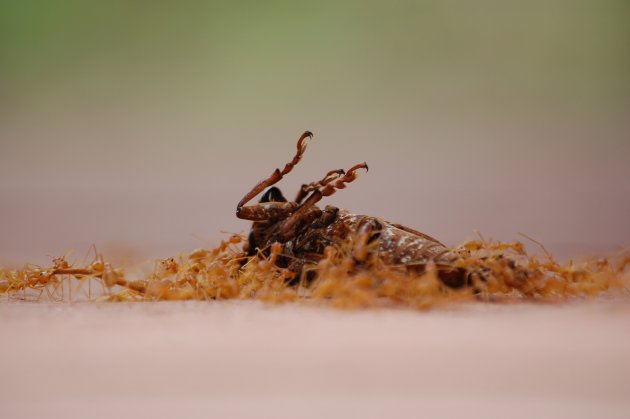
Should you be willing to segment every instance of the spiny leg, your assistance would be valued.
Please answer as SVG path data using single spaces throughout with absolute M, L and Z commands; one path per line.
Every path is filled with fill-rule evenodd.
M 363 169 L 368 170 L 368 165 L 364 162 L 354 166 L 347 171 L 344 176 L 338 179 L 334 182 L 329 183 L 321 189 L 318 189 L 312 192 L 308 197 L 293 213 L 284 223 L 281 230 L 282 234 L 286 237 L 291 235 L 293 229 L 303 216 L 308 213 L 310 207 L 314 206 L 318 202 L 324 197 L 334 194 L 337 190 L 346 188 L 346 184 L 354 181 L 357 177 L 356 171 L 359 169 Z
M 338 190 L 346 188 L 346 184 L 355 180 L 358 176 L 356 172 L 357 170 L 362 169 L 369 170 L 367 163 L 363 162 L 355 165 L 348 170 L 345 175 L 334 182 L 328 184 L 322 189 L 314 191 L 301 206 L 307 207 L 315 204 L 323 197 L 329 196 L 333 194 Z M 320 193 L 321 197 L 317 198 Z
M 252 220 L 250 217 L 254 216 L 250 210 L 245 205 L 252 199 L 266 188 L 275 184 L 282 179 L 284 175 L 290 173 L 294 166 L 298 164 L 302 157 L 306 149 L 307 142 L 306 141 L 307 138 L 312 138 L 313 134 L 309 131 L 305 131 L 300 137 L 297 143 L 297 152 L 291 161 L 287 163 L 283 169 L 275 169 L 273 173 L 267 178 L 261 181 L 252 188 L 237 205 L 236 214 L 237 218 Z M 250 206 L 255 207 L 256 205 Z
M 311 192 L 322 188 L 327 185 L 331 182 L 337 180 L 341 176 L 345 174 L 345 170 L 341 169 L 332 170 L 327 173 L 324 178 L 319 181 L 314 182 L 307 184 L 303 184 L 297 194 L 295 201 L 299 205 L 307 195 Z

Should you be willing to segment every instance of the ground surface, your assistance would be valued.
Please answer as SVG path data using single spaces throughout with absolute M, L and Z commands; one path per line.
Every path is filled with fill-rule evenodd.
M 0 303 L 0 318 L 2 322 L 0 390 L 0 417 L 59 417 L 267 417 L 271 418 L 362 417 L 567 417 L 630 418 L 630 302 L 622 300 L 601 300 L 553 306 L 547 305 L 476 306 L 427 312 L 379 310 L 352 312 L 294 306 L 269 306 L 253 302 L 93 303 L 58 304 Z

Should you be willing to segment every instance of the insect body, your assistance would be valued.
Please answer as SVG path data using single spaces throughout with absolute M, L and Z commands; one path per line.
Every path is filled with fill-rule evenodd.
M 261 181 L 238 203 L 236 213 L 238 218 L 253 221 L 246 249 L 250 257 L 269 248 L 274 242 L 283 245 L 282 256 L 277 261 L 299 275 L 305 264 L 314 263 L 323 258 L 325 248 L 329 246 L 339 246 L 350 239 L 352 243 L 352 253 L 355 260 L 360 263 L 365 261 L 375 253 L 381 261 L 388 265 L 400 265 L 416 272 L 422 272 L 429 263 L 434 264 L 442 281 L 449 286 L 461 286 L 465 282 L 464 273 L 452 266 L 457 256 L 436 239 L 413 229 L 375 217 L 354 214 L 329 205 L 320 209 L 316 204 L 324 197 L 329 196 L 356 179 L 358 169 L 369 170 L 366 163 L 357 164 L 346 171 L 341 169 L 328 172 L 321 180 L 302 185 L 294 201 L 288 201 L 275 185 L 299 163 L 305 151 L 307 140 L 314 135 L 307 131 L 298 139 L 296 156 L 281 169 L 277 169 L 267 178 Z M 258 204 L 247 205 L 251 200 L 266 189 Z

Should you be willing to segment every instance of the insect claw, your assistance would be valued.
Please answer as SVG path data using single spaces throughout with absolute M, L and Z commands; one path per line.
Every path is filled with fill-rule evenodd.
M 301 154 L 305 151 L 307 143 L 308 142 L 304 140 L 310 139 L 309 140 L 313 138 L 313 133 L 309 131 L 305 131 L 300 137 L 297 143 L 298 154 L 299 154 L 301 158 Z
M 347 173 L 352 173 L 361 168 L 365 169 L 367 173 L 368 169 L 369 170 L 368 166 L 366 162 L 361 163 L 357 164 L 349 169 Z
M 298 141 L 298 149 L 300 149 L 305 139 L 312 139 L 314 135 L 313 134 L 313 133 L 309 131 L 305 131 L 300 137 Z

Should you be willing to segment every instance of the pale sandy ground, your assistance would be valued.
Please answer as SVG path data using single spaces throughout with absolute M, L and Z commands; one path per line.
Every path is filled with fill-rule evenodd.
M 71 304 L 0 303 L 1 337 L 0 417 L 5 418 L 224 417 L 302 418 L 469 417 L 630 418 L 630 301 L 609 299 L 558 305 L 471 306 L 426 312 L 383 310 L 350 312 L 295 306 L 269 306 L 251 302 L 190 302 L 118 304 L 77 303 Z

